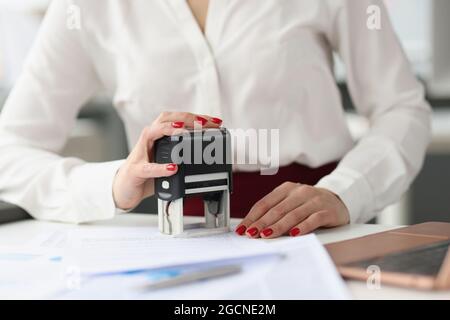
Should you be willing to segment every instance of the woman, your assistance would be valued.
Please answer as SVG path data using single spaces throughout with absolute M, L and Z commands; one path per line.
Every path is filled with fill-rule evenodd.
M 254 238 L 273 238 L 287 234 L 294 236 L 306 234 L 320 227 L 332 227 L 354 222 L 365 222 L 389 204 L 395 202 L 408 187 L 421 167 L 430 132 L 430 109 L 424 99 L 423 89 L 414 77 L 395 35 L 381 0 L 290 0 L 278 1 L 242 0 L 60 1 L 52 3 L 23 73 L 5 105 L 0 122 L 0 198 L 19 205 L 39 219 L 78 222 L 112 218 L 115 213 L 131 209 L 153 193 L 153 178 L 176 174 L 177 166 L 152 164 L 151 153 L 155 139 L 201 122 L 204 127 L 219 127 L 223 123 L 229 128 L 280 129 L 280 170 L 276 176 L 261 176 L 244 166 L 236 166 L 232 214 L 246 216 L 235 232 Z M 126 160 L 103 163 L 86 163 L 77 159 L 56 156 L 63 146 L 82 104 L 101 88 L 108 92 L 125 125 L 130 145 L 134 147 Z M 370 132 L 355 145 L 347 127 L 338 90 L 334 80 L 332 58 L 333 51 L 340 56 L 346 67 L 348 85 L 358 112 L 371 120 Z M 373 5 L 380 10 L 380 27 L 369 28 L 367 9 Z M 79 28 L 66 22 L 75 11 L 80 13 Z

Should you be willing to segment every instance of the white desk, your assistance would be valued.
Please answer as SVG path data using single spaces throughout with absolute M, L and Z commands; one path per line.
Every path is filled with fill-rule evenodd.
M 157 224 L 157 215 L 123 214 L 110 221 L 98 222 L 94 224 L 79 226 L 29 220 L 8 224 L 0 226 L 0 243 L 4 245 L 24 244 L 42 232 L 54 231 L 75 228 L 89 228 L 90 225 L 101 226 L 154 226 Z M 373 289 L 369 290 L 364 282 L 347 281 L 351 293 L 355 299 L 450 299 L 450 291 L 446 292 L 425 292 L 395 288 L 384 286 L 378 290 Z M 386 230 L 396 228 L 379 225 L 350 225 L 348 226 L 326 230 L 322 230 L 317 233 L 319 238 L 324 244 L 328 243 L 352 238 Z

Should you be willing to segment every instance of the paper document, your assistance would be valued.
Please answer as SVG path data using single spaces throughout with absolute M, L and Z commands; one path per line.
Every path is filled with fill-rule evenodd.
M 176 238 L 160 234 L 157 228 L 139 227 L 135 228 L 103 227 L 89 226 L 72 230 L 65 234 L 61 233 L 42 235 L 37 243 L 39 247 L 60 250 L 65 268 L 70 268 L 72 277 L 66 283 L 79 285 L 67 288 L 52 297 L 60 299 L 348 299 L 349 295 L 344 282 L 339 275 L 326 251 L 314 234 L 295 238 L 287 237 L 272 240 L 250 239 L 231 233 L 195 238 Z M 142 289 L 148 284 L 163 277 L 169 277 L 193 270 L 198 267 L 207 267 L 227 263 L 240 264 L 242 271 L 238 274 L 155 291 Z
M 0 246 L 0 299 L 36 299 L 49 297 L 59 292 L 65 287 L 64 280 L 64 269 L 60 263 L 61 257 L 53 254 L 53 250 L 44 250 L 39 248 L 21 247 L 10 247 Z
M 87 228 L 72 231 L 69 235 L 68 246 L 66 250 L 67 263 L 78 266 L 83 274 L 100 273 L 143 268 L 156 268 L 175 265 L 229 258 L 243 257 L 265 253 L 269 253 L 271 249 L 268 243 L 237 236 L 233 232 L 196 238 L 177 238 L 161 234 L 156 228 Z
M 120 272 L 108 275 L 87 277 L 82 283 L 79 290 L 67 291 L 57 298 L 64 299 L 234 299 L 349 299 L 349 294 L 343 281 L 339 276 L 325 250 L 314 235 L 293 239 L 270 242 L 267 247 L 280 254 L 269 254 L 257 256 L 226 259 L 213 262 L 202 262 L 198 264 L 203 267 L 224 264 L 241 264 L 242 272 L 235 275 L 191 284 L 183 286 L 158 290 L 144 290 L 145 286 L 153 281 L 177 275 L 181 273 L 195 269 L 195 265 L 146 270 L 138 270 L 134 272 Z

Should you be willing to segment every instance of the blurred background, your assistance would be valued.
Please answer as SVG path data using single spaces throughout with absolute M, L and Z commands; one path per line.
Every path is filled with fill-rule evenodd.
M 424 168 L 408 193 L 396 204 L 388 208 L 379 215 L 376 222 L 386 224 L 408 224 L 433 220 L 450 222 L 450 0 L 385 0 L 395 28 L 416 73 L 427 89 L 427 98 L 433 107 L 433 139 L 429 148 Z M 25 58 L 32 44 L 50 0 L 0 0 L 0 112 L 8 93 L 20 73 Z M 108 98 L 99 95 L 85 105 L 64 151 L 64 155 L 76 156 L 89 161 L 108 161 L 126 157 L 128 148 L 122 124 Z M 368 127 L 367 121 L 355 114 L 345 85 L 345 69 L 336 57 L 336 75 L 348 115 L 349 126 L 356 139 L 365 133 Z M 155 201 L 151 198 L 134 211 L 140 212 L 156 212 Z M 12 211 L 11 206 L 0 204 L 0 218 L 3 211 Z

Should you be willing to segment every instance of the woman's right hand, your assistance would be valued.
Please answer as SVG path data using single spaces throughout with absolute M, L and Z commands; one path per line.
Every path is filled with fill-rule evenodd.
M 137 143 L 125 161 L 116 174 L 113 185 L 113 196 L 117 209 L 127 210 L 132 209 L 138 205 L 142 200 L 154 194 L 154 178 L 170 176 L 175 174 L 178 169 L 177 164 L 158 164 L 153 162 L 153 148 L 155 141 L 165 136 L 180 134 L 186 129 L 193 128 L 200 125 L 204 128 L 218 128 L 222 125 L 222 120 L 217 118 L 184 112 L 163 112 L 159 116 L 150 126 L 144 128 Z

